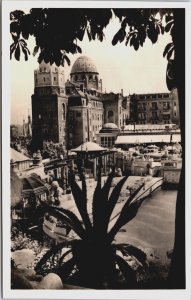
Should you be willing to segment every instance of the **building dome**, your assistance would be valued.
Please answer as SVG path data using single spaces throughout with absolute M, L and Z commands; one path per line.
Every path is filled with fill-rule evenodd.
M 88 57 L 84 56 L 80 56 L 74 63 L 72 67 L 71 74 L 82 73 L 94 73 L 98 74 L 97 68 L 96 67 L 93 61 Z
M 101 133 L 106 132 L 116 132 L 117 131 L 118 133 L 119 129 L 115 123 L 105 123 L 101 129 L 100 131 Z

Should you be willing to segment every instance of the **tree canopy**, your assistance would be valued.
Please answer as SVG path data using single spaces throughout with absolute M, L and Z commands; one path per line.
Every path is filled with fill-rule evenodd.
M 114 17 L 119 19 L 120 25 L 119 30 L 115 33 L 111 42 L 113 46 L 123 42 L 127 45 L 133 47 L 136 51 L 143 46 L 147 38 L 154 44 L 157 42 L 159 35 L 169 31 L 173 37 L 173 15 L 172 10 L 168 9 L 90 9 L 79 9 L 47 8 L 43 9 L 39 8 L 32 8 L 28 14 L 18 10 L 11 12 L 10 17 L 10 31 L 13 41 L 10 47 L 11 59 L 13 54 L 16 60 L 19 60 L 22 52 L 26 61 L 31 53 L 27 45 L 27 41 L 30 36 L 34 36 L 36 44 L 33 50 L 33 55 L 38 54 L 38 62 L 44 61 L 51 64 L 55 62 L 57 66 L 64 65 L 65 61 L 70 64 L 67 54 L 83 53 L 81 48 L 77 43 L 83 39 L 86 32 L 90 41 L 96 39 L 102 42 L 104 38 L 104 30 Z M 173 42 L 165 46 L 164 55 L 169 60 L 174 52 Z

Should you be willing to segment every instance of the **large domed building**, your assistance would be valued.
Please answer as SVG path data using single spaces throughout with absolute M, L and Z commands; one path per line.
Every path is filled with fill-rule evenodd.
M 103 80 L 99 79 L 99 74 L 93 60 L 86 56 L 80 56 L 74 63 L 72 67 L 70 75 L 71 79 L 71 83 L 78 84 L 83 91 L 87 89 L 90 90 L 90 89 L 94 89 L 100 92 L 102 91 L 102 81 Z
M 39 64 L 39 69 L 34 71 L 35 87 L 32 97 L 33 139 L 36 145 L 36 150 L 41 149 L 44 141 L 52 141 L 55 143 L 62 143 L 67 148 L 72 149 L 87 141 L 99 141 L 99 132 L 104 138 L 104 145 L 110 147 L 113 143 L 118 132 L 118 128 L 125 124 L 128 114 L 128 106 L 123 103 L 127 101 L 127 97 L 123 97 L 123 93 L 102 93 L 102 81 L 99 77 L 98 69 L 92 59 L 86 56 L 81 56 L 76 59 L 71 69 L 70 76 L 70 81 L 65 82 L 64 77 L 64 68 L 44 63 Z M 108 123 L 103 127 L 104 123 Z M 104 131 L 100 132 L 101 128 Z

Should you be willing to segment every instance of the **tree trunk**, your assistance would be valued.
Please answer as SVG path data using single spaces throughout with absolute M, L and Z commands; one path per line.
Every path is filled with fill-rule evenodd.
M 181 136 L 182 146 L 182 167 L 177 198 L 176 208 L 175 231 L 174 252 L 173 254 L 171 267 L 169 275 L 169 288 L 184 289 L 185 287 L 185 9 L 174 9 L 174 31 L 172 34 L 173 41 L 175 46 L 175 77 L 176 85 L 178 92 L 179 101 L 180 121 Z

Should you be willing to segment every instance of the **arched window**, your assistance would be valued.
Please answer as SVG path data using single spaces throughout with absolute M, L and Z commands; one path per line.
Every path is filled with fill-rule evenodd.
M 92 75 L 89 75 L 89 80 L 92 80 Z

